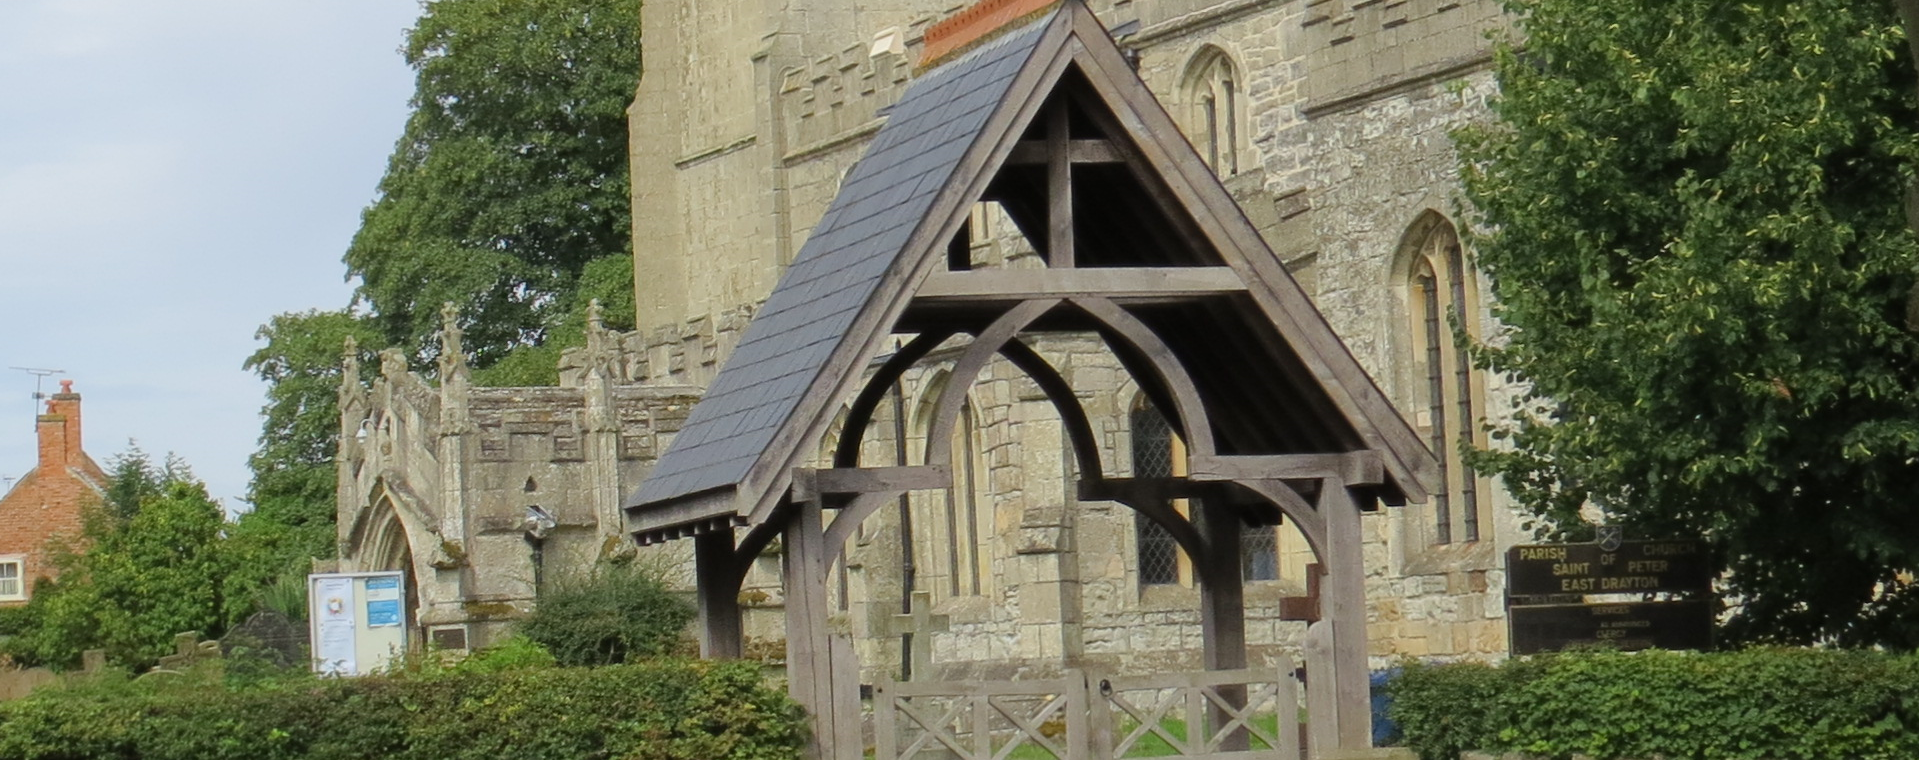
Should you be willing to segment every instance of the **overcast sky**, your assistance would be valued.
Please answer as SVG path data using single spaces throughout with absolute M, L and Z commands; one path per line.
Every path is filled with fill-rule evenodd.
M 57 368 L 83 396 L 85 448 L 102 464 L 134 439 L 151 454 L 178 453 L 232 510 L 244 509 L 246 458 L 256 445 L 264 386 L 241 368 L 259 325 L 276 312 L 343 306 L 351 293 L 340 259 L 404 121 L 412 77 L 397 51 L 419 9 L 415 0 L 0 0 L 0 477 L 17 478 L 35 466 L 33 377 L 6 366 Z

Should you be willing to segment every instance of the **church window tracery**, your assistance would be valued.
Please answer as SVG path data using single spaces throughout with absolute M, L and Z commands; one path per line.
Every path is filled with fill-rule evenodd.
M 1239 172 L 1239 125 L 1243 93 L 1236 67 L 1230 56 L 1218 48 L 1208 47 L 1198 54 L 1188 66 L 1185 100 L 1188 104 L 1187 132 L 1195 147 L 1211 167 L 1221 176 L 1232 176 Z
M 1414 423 L 1438 459 L 1444 488 L 1431 497 L 1434 544 L 1479 541 L 1486 510 L 1482 508 L 1488 483 L 1464 461 L 1465 451 L 1483 444 L 1483 380 L 1456 339 L 1456 330 L 1463 330 L 1468 340 L 1477 339 L 1474 276 L 1465 264 L 1462 248 L 1454 225 L 1435 214 L 1429 214 L 1416 223 L 1408 237 L 1410 264 L 1407 277 L 1410 347 L 1408 364 L 1412 369 L 1412 402 L 1408 408 Z

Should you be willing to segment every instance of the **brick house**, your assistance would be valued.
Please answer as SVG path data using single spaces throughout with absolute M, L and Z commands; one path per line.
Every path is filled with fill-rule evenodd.
M 107 479 L 106 473 L 82 448 L 81 396 L 72 391 L 72 381 L 63 379 L 60 392 L 49 397 L 46 412 L 37 417 L 38 466 L 21 478 L 0 500 L 0 605 L 21 604 L 29 598 L 32 579 L 52 577 L 56 572 L 49 562 L 49 542 L 57 537 L 79 534 L 84 506 L 102 496 Z

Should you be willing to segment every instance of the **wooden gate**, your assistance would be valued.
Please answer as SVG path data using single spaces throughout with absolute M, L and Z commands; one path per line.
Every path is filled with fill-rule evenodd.
M 1085 678 L 1071 670 L 1065 678 L 1033 681 L 894 683 L 886 680 L 874 686 L 875 760 L 896 760 L 923 756 L 972 760 L 1004 760 L 1023 745 L 1030 745 L 1058 760 L 1091 760 L 1085 749 L 1088 715 Z
M 1064 678 L 1032 681 L 899 683 L 884 681 L 874 686 L 874 760 L 937 758 L 956 760 L 1006 760 L 1010 757 L 1062 760 L 1122 760 L 1145 757 L 1207 758 L 1214 760 L 1301 760 L 1300 688 L 1290 662 L 1282 661 L 1277 668 L 1108 678 L 1070 670 Z

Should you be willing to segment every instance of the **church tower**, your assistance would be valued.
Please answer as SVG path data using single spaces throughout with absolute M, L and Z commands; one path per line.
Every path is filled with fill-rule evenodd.
M 766 297 L 878 122 L 879 108 L 894 101 L 912 73 L 910 51 L 925 26 L 961 4 L 948 0 L 895 0 L 855 4 L 832 0 L 756 0 L 739 4 L 706 0 L 663 0 L 643 6 L 644 74 L 630 112 L 637 328 L 662 360 L 681 350 L 691 357 L 683 367 L 655 360 L 655 379 L 706 383 L 714 368 L 703 366 L 703 354 L 725 354 L 751 307 Z

